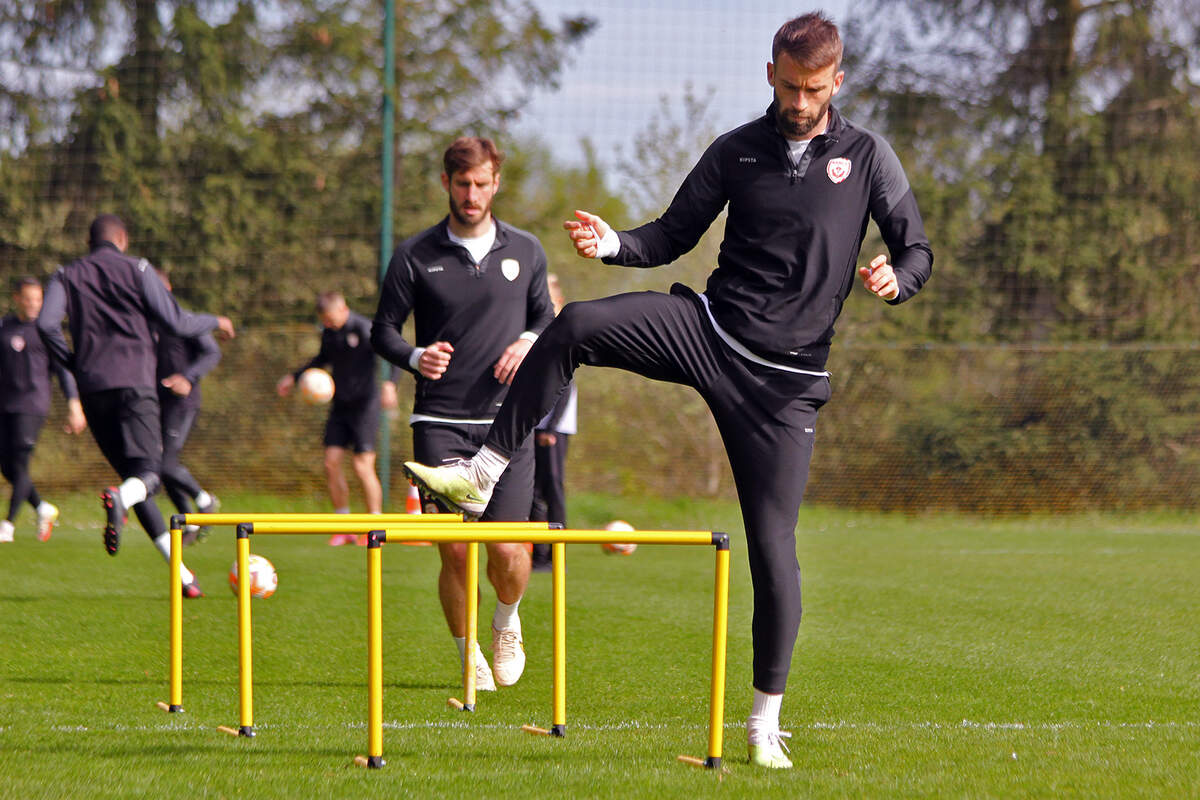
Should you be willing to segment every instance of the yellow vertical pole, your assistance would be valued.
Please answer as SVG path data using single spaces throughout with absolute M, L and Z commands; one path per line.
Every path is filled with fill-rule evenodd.
M 169 678 L 170 679 L 168 712 L 182 712 L 182 644 L 183 632 L 182 609 L 182 582 L 181 578 L 182 560 L 182 532 L 176 523 L 177 519 L 173 517 L 170 533 L 169 598 L 170 629 Z
M 468 542 L 466 547 L 465 605 L 466 625 L 466 643 L 463 664 L 464 710 L 475 711 L 476 694 L 475 651 L 478 633 L 478 596 L 479 574 L 478 542 Z
M 727 637 L 730 556 L 728 535 L 715 533 L 716 555 L 714 597 L 714 610 L 709 745 L 705 766 L 709 768 L 720 768 L 722 756 L 725 680 Z
M 565 587 L 565 542 L 553 542 L 552 547 L 552 629 L 553 651 L 553 699 L 551 735 L 561 737 L 565 736 L 566 726 L 566 658 Z
M 384 766 L 382 755 L 383 694 L 382 617 L 382 553 L 381 546 L 384 536 L 382 530 L 369 533 L 367 558 L 368 568 L 368 680 L 369 699 L 368 720 L 368 749 L 367 766 L 374 768 Z
M 250 581 L 248 564 L 250 525 L 240 524 L 237 528 L 238 620 L 239 642 L 240 726 L 238 732 L 239 736 L 254 737 L 253 722 L 252 633 Z

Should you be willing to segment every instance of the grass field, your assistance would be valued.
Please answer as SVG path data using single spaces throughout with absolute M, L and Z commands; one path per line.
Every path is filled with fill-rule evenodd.
M 749 583 L 738 513 L 725 504 L 627 502 L 595 496 L 573 498 L 574 525 L 593 528 L 618 515 L 642 527 L 717 529 L 734 537 L 724 776 L 676 763 L 676 754 L 705 754 L 712 591 L 712 548 L 641 547 L 633 557 L 604 556 L 596 545 L 568 549 L 568 736 L 561 741 L 522 734 L 521 723 L 550 723 L 550 578 L 537 573 L 521 609 L 530 664 L 519 686 L 481 695 L 475 715 L 447 710 L 444 699 L 458 693 L 457 659 L 435 598 L 436 553 L 392 544 L 384 549 L 385 768 L 367 771 L 351 764 L 366 747 L 365 555 L 361 548 L 328 548 L 319 537 L 258 537 L 251 549 L 273 560 L 281 576 L 277 596 L 255 603 L 255 740 L 235 739 L 214 730 L 238 722 L 236 605 L 224 579 L 234 556 L 233 532 L 223 529 L 184 554 L 209 596 L 185 603 L 184 714 L 165 715 L 154 704 L 167 698 L 166 567 L 134 523 L 117 558 L 104 556 L 97 528 L 100 504 L 89 496 L 62 502 L 64 521 L 49 543 L 37 543 L 26 508 L 14 544 L 0 545 L 0 798 L 314 797 L 1200 797 L 1200 526 L 1183 516 L 1041 518 L 997 521 L 953 516 L 904 517 L 806 509 L 800 522 L 799 555 L 804 570 L 806 613 L 783 713 L 796 769 L 772 775 L 746 766 L 743 722 L 749 707 Z M 318 501 L 284 504 L 254 497 L 225 497 L 225 510 L 322 510 Z M 480 625 L 486 630 L 495 595 L 485 588 Z

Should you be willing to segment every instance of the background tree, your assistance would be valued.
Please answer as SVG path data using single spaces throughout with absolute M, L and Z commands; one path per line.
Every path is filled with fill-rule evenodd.
M 944 337 L 1010 340 L 1069 340 L 1194 339 L 1199 330 L 1197 230 L 1200 97 L 1196 83 L 1200 20 L 1195 4 L 1165 0 L 969 0 L 873 1 L 857 8 L 849 29 L 852 109 L 886 131 L 903 153 L 916 154 L 910 172 L 938 250 L 938 280 L 930 286 L 938 302 L 925 303 L 931 328 Z M 867 23 L 888 18 L 886 27 Z

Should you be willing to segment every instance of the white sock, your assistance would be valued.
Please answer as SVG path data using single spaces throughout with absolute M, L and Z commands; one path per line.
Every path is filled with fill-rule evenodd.
M 496 484 L 509 464 L 509 459 L 485 446 L 472 457 L 471 461 L 478 469 L 492 484 Z
M 466 637 L 453 637 L 460 659 L 460 664 L 465 661 L 465 657 Z M 478 643 L 474 642 L 476 663 L 483 659 L 483 655 Z
M 212 497 L 206 490 L 201 490 L 194 499 L 195 503 L 198 508 L 204 508 L 210 506 L 212 503 Z
M 333 513 L 342 514 L 349 514 L 351 509 L 347 506 L 335 508 Z
M 773 731 L 779 729 L 779 718 L 783 694 L 766 694 L 754 688 L 752 709 L 746 725 L 751 736 L 760 731 Z
M 520 598 L 515 602 L 509 605 L 498 600 L 492 623 L 493 628 L 498 630 L 513 629 L 520 633 L 521 625 L 518 610 Z
M 13 522 L 6 520 L 0 520 L 0 540 L 7 541 L 12 541 L 14 535 L 15 529 Z
M 153 539 L 153 543 L 163 557 L 169 564 L 170 560 L 170 536 L 168 532 L 164 532 Z M 194 581 L 194 576 L 181 561 L 180 571 L 182 583 L 189 584 Z
M 37 506 L 36 513 L 42 517 L 50 516 L 57 510 L 55 506 L 44 500 Z
M 118 490 L 122 504 L 127 509 L 147 499 L 148 494 L 145 483 L 139 478 L 132 477 L 125 480 L 120 486 Z

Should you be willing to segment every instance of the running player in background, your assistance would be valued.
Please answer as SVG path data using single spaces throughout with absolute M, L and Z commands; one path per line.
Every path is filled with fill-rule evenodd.
M 65 429 L 74 435 L 85 430 L 86 423 L 74 378 L 61 364 L 53 363 L 36 327 L 36 321 L 43 303 L 43 290 L 39 280 L 26 276 L 16 283 L 13 297 L 14 311 L 0 322 L 0 470 L 13 488 L 7 517 L 0 522 L 0 542 L 13 542 L 16 518 L 22 505 L 27 500 L 37 513 L 37 538 L 44 542 L 50 538 L 59 514 L 57 507 L 41 498 L 30 476 L 30 460 L 42 427 L 50 410 L 50 372 L 54 373 L 67 400 L 68 418 Z
M 48 285 L 43 307 L 37 321 L 38 330 L 53 358 L 71 370 L 78 384 L 82 406 L 96 443 L 122 481 L 100 493 L 106 518 L 103 534 L 105 550 L 116 556 L 130 507 L 165 560 L 169 558 L 169 534 L 160 512 L 152 498 L 161 486 L 162 439 L 157 391 L 155 342 L 152 326 L 158 325 L 177 336 L 196 337 L 214 330 L 226 339 L 235 336 L 232 322 L 226 317 L 182 311 L 147 260 L 125 255 L 129 240 L 125 223 L 113 214 L 101 214 L 91 223 L 89 234 L 90 253 L 55 271 Z M 184 566 L 182 570 L 185 597 L 203 596 L 193 574 Z M 68 324 L 73 350 L 62 333 L 64 317 Z
M 163 454 L 161 475 L 166 493 L 179 513 L 213 513 L 219 508 L 217 498 L 204 489 L 181 460 L 181 451 L 187 441 L 200 409 L 202 398 L 200 380 L 220 362 L 221 352 L 213 336 L 209 334 L 188 338 L 177 336 L 160 327 L 157 332 L 157 389 L 160 408 L 163 445 Z M 183 533 L 183 544 L 193 544 L 206 530 L 200 526 L 187 525 Z M 168 291 L 173 290 L 169 278 L 160 271 L 159 276 Z
M 547 288 L 546 256 L 538 239 L 493 217 L 491 204 L 500 186 L 501 155 L 490 138 L 464 137 L 454 141 L 443 155 L 442 184 L 448 195 L 449 213 L 441 222 L 401 243 L 393 253 L 381 292 L 372 341 L 377 353 L 417 376 L 411 424 L 415 457 L 432 463 L 475 453 L 532 342 L 554 316 Z M 445 617 L 461 659 L 472 646 L 479 690 L 515 684 L 524 670 L 525 658 L 518 606 L 529 583 L 530 551 L 521 543 L 487 543 L 487 574 L 498 600 L 492 621 L 493 673 L 476 642 L 466 642 L 465 601 L 465 544 L 439 544 L 441 564 L 437 587 Z M 531 507 L 534 469 L 531 438 L 527 432 L 511 451 L 511 459 L 487 506 L 476 511 L 486 521 L 527 521 Z M 415 343 L 407 342 L 400 331 L 411 312 L 415 318 Z

